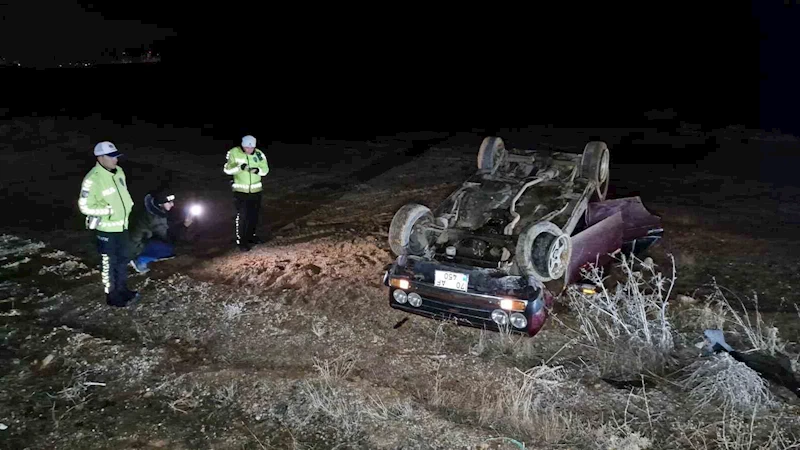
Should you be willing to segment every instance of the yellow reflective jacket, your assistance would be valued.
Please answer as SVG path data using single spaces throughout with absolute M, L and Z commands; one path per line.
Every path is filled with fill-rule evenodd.
M 223 168 L 224 173 L 233 176 L 232 185 L 233 191 L 247 193 L 256 193 L 262 191 L 262 185 L 261 178 L 270 172 L 267 160 L 263 152 L 256 148 L 250 156 L 239 146 L 229 149 L 226 155 L 226 163 Z M 258 169 L 257 174 L 249 171 L 254 168 Z M 244 164 L 248 165 L 246 169 L 240 168 Z
M 113 174 L 98 163 L 87 174 L 83 180 L 78 202 L 80 212 L 88 217 L 95 216 L 99 217 L 100 221 L 96 228 L 98 231 L 111 232 L 119 232 L 128 229 L 128 219 L 134 203 L 128 191 L 125 174 L 122 168 L 118 166 Z

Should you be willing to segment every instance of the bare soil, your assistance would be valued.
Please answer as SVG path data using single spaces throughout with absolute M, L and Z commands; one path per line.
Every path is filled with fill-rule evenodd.
M 725 151 L 727 135 L 756 148 L 770 136 L 752 130 L 715 130 L 719 147 L 711 150 L 708 164 L 670 167 L 612 163 L 612 196 L 641 195 L 645 205 L 663 218 L 666 238 L 649 253 L 665 276 L 672 277 L 671 255 L 675 258 L 677 279 L 669 300 L 677 340 L 670 364 L 613 385 L 608 373 L 626 373 L 624 360 L 611 369 L 581 342 L 577 319 L 562 298 L 542 333 L 533 339 L 511 337 L 408 315 L 390 308 L 386 288 L 380 284 L 384 266 L 393 260 L 386 236 L 393 213 L 410 200 L 436 206 L 474 170 L 481 134 L 422 133 L 360 142 L 314 142 L 306 145 L 272 144 L 266 154 L 305 154 L 308 164 L 285 167 L 275 164 L 265 181 L 261 234 L 274 237 L 246 254 L 233 248 L 233 201 L 221 166 L 228 143 L 214 142 L 191 130 L 158 128 L 141 122 L 123 129 L 95 118 L 89 122 L 33 118 L 0 123 L 0 182 L 10 213 L 0 218 L 0 434 L 3 448 L 472 449 L 487 448 L 717 448 L 721 436 L 746 435 L 765 448 L 785 448 L 798 437 L 800 400 L 781 386 L 768 385 L 776 403 L 768 410 L 752 410 L 741 424 L 715 402 L 696 412 L 697 402 L 681 384 L 683 370 L 702 358 L 694 344 L 702 339 L 704 297 L 714 279 L 752 311 L 754 292 L 767 321 L 777 325 L 786 353 L 797 361 L 798 299 L 800 244 L 793 236 L 800 217 L 800 189 L 742 180 L 716 171 L 714 152 Z M 138 306 L 118 310 L 105 305 L 95 252 L 76 206 L 80 180 L 93 163 L 86 129 L 108 131 L 130 155 L 122 162 L 137 200 L 160 179 L 168 179 L 180 198 L 203 203 L 208 214 L 198 221 L 195 241 L 181 244 L 177 258 L 152 264 L 149 274 L 130 273 L 130 285 L 143 295 Z M 591 131 L 533 129 L 507 135 L 581 149 Z M 678 144 L 708 141 L 695 131 L 671 135 Z M 606 131 L 611 151 L 630 131 Z M 664 145 L 665 136 L 645 129 L 641 135 Z M 219 155 L 202 155 L 189 148 L 219 148 Z M 788 140 L 769 144 L 798 147 Z

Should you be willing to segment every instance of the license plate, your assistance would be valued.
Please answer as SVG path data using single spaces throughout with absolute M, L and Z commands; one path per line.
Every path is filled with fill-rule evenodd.
M 453 272 L 436 270 L 435 273 L 435 286 L 467 292 L 468 290 L 468 284 L 469 276 L 465 274 Z

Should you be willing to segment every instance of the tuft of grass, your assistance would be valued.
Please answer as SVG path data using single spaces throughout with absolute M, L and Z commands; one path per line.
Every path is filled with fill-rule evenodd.
M 227 303 L 223 305 L 224 316 L 227 320 L 231 320 L 235 319 L 239 317 L 243 314 L 244 304 L 241 302 L 236 302 L 234 303 Z
M 224 407 L 233 405 L 235 403 L 238 391 L 238 385 L 236 381 L 232 381 L 215 389 L 214 399 L 219 405 Z
M 326 418 L 332 426 L 343 433 L 345 439 L 352 439 L 362 431 L 365 421 L 372 417 L 380 417 L 381 413 L 373 409 L 359 396 L 346 387 L 346 379 L 354 368 L 358 355 L 348 352 L 330 360 L 320 360 L 316 358 L 314 366 L 318 373 L 317 379 L 303 381 L 301 386 L 303 392 L 308 400 L 311 415 L 319 414 Z M 306 422 L 313 418 L 307 417 Z M 375 399 L 372 399 L 373 403 L 377 403 Z
M 167 403 L 171 411 L 180 412 L 184 414 L 189 414 L 189 410 L 196 408 L 202 404 L 198 394 L 199 388 L 195 383 L 190 386 L 186 387 L 181 387 L 177 398 Z
M 534 341 L 526 336 L 517 334 L 512 332 L 509 324 L 503 326 L 499 326 L 499 331 L 495 332 L 484 329 L 481 330 L 477 342 L 471 346 L 469 351 L 473 356 L 490 357 L 504 357 L 509 359 L 516 363 L 523 365 L 529 365 L 534 359 Z
M 543 364 L 525 371 L 515 370 L 522 376 L 516 379 L 511 377 L 502 385 L 492 387 L 492 391 L 485 394 L 479 413 L 479 420 L 482 425 L 507 431 L 518 436 L 529 438 L 532 442 L 553 444 L 563 440 L 575 425 L 575 418 L 571 412 L 560 410 L 558 389 L 566 378 L 563 368 L 559 366 L 551 367 Z
M 582 432 L 595 443 L 595 448 L 601 449 L 640 450 L 650 449 L 653 443 L 651 439 L 632 429 L 629 424 L 625 423 L 619 424 L 610 422 Z

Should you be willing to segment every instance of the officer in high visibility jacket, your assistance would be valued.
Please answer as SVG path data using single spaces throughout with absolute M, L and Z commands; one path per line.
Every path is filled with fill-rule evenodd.
M 134 204 L 128 190 L 124 170 L 116 164 L 121 154 L 112 142 L 104 141 L 97 144 L 94 149 L 94 154 L 97 160 L 96 164 L 83 179 L 78 204 L 81 213 L 87 216 L 86 221 L 87 228 L 95 231 L 97 249 L 101 256 L 101 273 L 107 304 L 120 307 L 126 306 L 136 298 L 138 293 L 129 289 L 127 285 L 127 265 L 130 260 L 128 249 L 128 237 L 129 215 Z
M 259 220 L 259 216 L 262 194 L 262 177 L 269 173 L 269 168 L 267 160 L 263 152 L 256 148 L 256 139 L 249 135 L 243 138 L 240 146 L 234 147 L 227 152 L 226 163 L 223 168 L 224 173 L 233 176 L 232 187 L 236 209 L 235 228 L 236 243 L 242 252 L 250 250 L 252 246 L 263 242 L 255 233 Z

